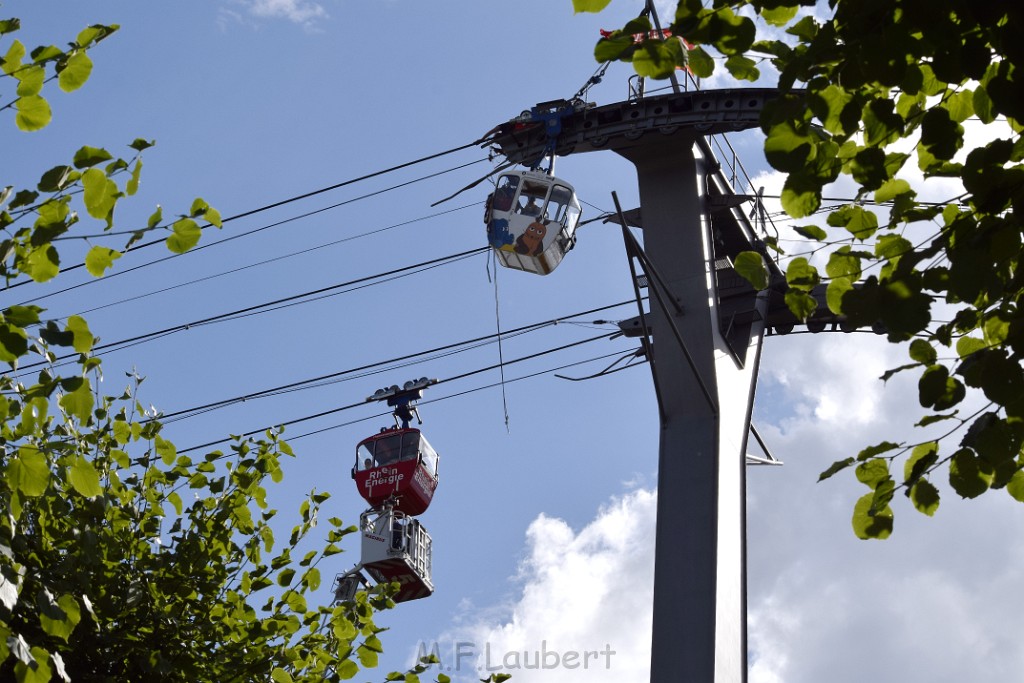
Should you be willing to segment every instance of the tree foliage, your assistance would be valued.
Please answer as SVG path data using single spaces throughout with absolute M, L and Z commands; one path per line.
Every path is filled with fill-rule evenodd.
M 793 218 L 809 218 L 821 210 L 823 187 L 845 176 L 857 185 L 856 200 L 828 213 L 825 226 L 803 225 L 797 231 L 806 237 L 839 245 L 828 256 L 824 274 L 804 258 L 792 258 L 786 272 L 786 302 L 802 320 L 814 311 L 809 289 L 826 282 L 829 309 L 860 326 L 882 326 L 891 342 L 908 343 L 909 363 L 886 373 L 917 371 L 920 404 L 927 412 L 918 427 L 948 421 L 948 431 L 917 444 L 882 444 L 840 461 L 822 473 L 822 480 L 850 467 L 870 491 L 856 503 L 852 525 L 860 538 L 886 538 L 893 528 L 891 501 L 898 489 L 924 514 L 933 515 L 940 497 L 930 479 L 944 474 L 957 494 L 971 499 L 993 489 L 1005 489 L 1015 500 L 1024 501 L 1024 329 L 1021 213 L 1024 209 L 1024 46 L 1024 6 L 1011 0 L 831 0 L 826 4 L 811 0 L 679 0 L 668 38 L 635 41 L 633 35 L 651 29 L 645 16 L 600 41 L 594 51 L 598 61 L 631 60 L 640 74 L 663 77 L 685 64 L 695 76 L 708 77 L 720 62 L 735 79 L 756 81 L 765 62 L 776 72 L 780 96 L 764 109 L 762 121 L 767 162 L 786 176 L 781 198 L 783 207 Z M 963 188 L 939 203 L 920 203 L 909 177 L 956 180 Z M 965 416 L 958 412 L 969 393 L 982 395 L 983 407 Z M 610 0 L 572 0 L 577 11 L 601 11 Z M 888 208 L 885 217 L 864 207 L 862 199 Z M 763 285 L 767 272 L 749 272 L 753 283 Z M 984 128 L 984 136 L 968 136 L 969 125 Z M 913 241 L 906 236 L 920 232 L 925 238 Z M 693 47 L 680 50 L 681 38 Z
M 298 520 L 284 544 L 274 537 L 278 513 L 267 502 L 267 485 L 282 480 L 281 460 L 294 454 L 276 430 L 256 439 L 232 438 L 229 448 L 191 457 L 163 436 L 158 412 L 145 409 L 138 392 L 143 378 L 131 372 L 124 392 L 113 397 L 100 392 L 101 362 L 91 354 L 96 339 L 83 317 L 47 321 L 38 305 L 14 305 L 0 310 L 0 360 L 11 368 L 0 379 L 0 679 L 23 682 L 164 680 L 293 682 L 350 679 L 363 667 L 375 667 L 382 648 L 374 611 L 392 606 L 393 585 L 358 593 L 355 602 L 325 606 L 312 601 L 322 582 L 320 561 L 341 552 L 340 541 L 356 529 L 333 517 L 318 529 L 318 512 L 328 493 L 312 491 L 298 508 Z M 198 221 L 220 227 L 219 213 L 200 198 L 168 224 L 158 206 L 145 228 L 113 231 L 116 206 L 139 187 L 142 152 L 154 143 L 136 138 L 130 159 L 117 158 L 102 147 L 82 146 L 71 158 L 43 173 L 36 187 L 0 190 L 0 272 L 9 286 L 52 280 L 62 266 L 56 243 L 82 222 L 125 244 L 118 249 L 100 245 L 89 248 L 83 265 L 99 277 L 146 231 L 164 231 L 168 249 L 179 254 L 193 247 L 203 233 Z M 117 30 L 117 26 L 89 26 L 64 50 L 45 45 L 30 51 L 9 36 L 21 26 L 16 18 L 0 21 L 0 39 L 8 43 L 0 64 L 12 92 L 0 110 L 14 111 L 15 126 L 28 133 L 45 127 L 53 114 L 42 93 L 45 84 L 55 79 L 62 90 L 73 91 L 88 79 L 92 66 L 88 51 Z M 73 350 L 77 358 L 62 372 L 55 362 L 58 347 Z M 388 674 L 388 680 L 417 681 L 428 661 L 405 673 Z

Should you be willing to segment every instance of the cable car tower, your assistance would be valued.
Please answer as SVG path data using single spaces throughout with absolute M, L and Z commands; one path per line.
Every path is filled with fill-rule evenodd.
M 413 418 L 422 424 L 414 402 L 422 397 L 423 391 L 438 380 L 423 378 L 406 382 L 403 387 L 393 386 L 377 390 L 366 402 L 381 401 L 393 408 L 395 426 L 382 428 L 378 433 L 361 441 L 356 447 L 356 460 L 351 473 L 360 494 L 370 507 L 360 515 L 361 560 L 354 568 L 335 578 L 335 598 L 337 602 L 352 601 L 358 590 L 368 588 L 371 580 L 377 584 L 398 582 L 400 589 L 392 598 L 396 603 L 426 597 L 433 593 L 432 572 L 432 541 L 425 528 L 416 517 L 429 507 L 437 486 L 439 457 L 419 430 L 411 425 Z
M 784 304 L 785 277 L 766 252 L 761 234 L 742 207 L 750 201 L 760 210 L 760 195 L 737 193 L 714 152 L 708 136 L 758 127 L 764 104 L 780 95 L 776 89 L 681 90 L 674 75 L 672 93 L 647 96 L 640 87 L 628 101 L 597 107 L 577 106 L 560 118 L 555 141 L 545 128 L 526 125 L 522 117 L 500 124 L 491 144 L 511 162 L 527 164 L 543 155 L 611 151 L 631 161 L 637 170 L 641 208 L 624 213 L 615 201 L 636 290 L 640 316 L 619 324 L 625 336 L 640 337 L 650 364 L 660 417 L 660 434 L 651 671 L 651 682 L 743 683 L 747 680 L 745 464 L 776 464 L 750 423 L 763 335 L 772 330 L 785 334 L 799 323 Z M 744 250 L 762 253 L 771 278 L 767 288 L 758 292 L 733 269 L 734 259 Z M 823 290 L 814 292 L 820 307 L 806 322 L 811 332 L 846 324 L 826 309 Z M 488 234 L 494 247 L 494 221 L 516 210 L 498 199 L 502 181 L 490 201 Z M 651 304 L 644 312 L 635 264 L 642 266 Z M 763 459 L 747 455 L 748 434 L 753 434 L 768 456 Z M 521 198 L 527 177 L 523 176 L 513 195 Z M 628 227 L 642 229 L 642 247 Z

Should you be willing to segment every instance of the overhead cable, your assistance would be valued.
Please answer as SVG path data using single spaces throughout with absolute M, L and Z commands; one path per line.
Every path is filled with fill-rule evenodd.
M 632 299 L 623 302 L 599 307 L 503 331 L 440 346 L 434 348 L 364 365 L 289 383 L 270 388 L 159 415 L 154 419 L 164 422 L 177 421 L 203 412 L 282 393 L 282 392 L 299 388 L 317 386 L 326 381 L 388 366 L 398 363 L 484 342 L 489 342 L 499 338 L 505 338 L 563 323 L 573 319 L 609 310 L 633 303 Z
M 481 247 L 475 249 L 364 277 L 255 305 L 190 322 L 177 325 L 114 342 L 98 345 L 93 348 L 94 352 L 108 351 L 157 338 L 196 327 L 234 319 L 281 308 L 291 302 L 305 303 L 315 300 L 307 298 L 327 292 L 343 293 L 336 290 L 371 281 L 419 269 L 428 269 L 448 262 L 452 262 L 488 251 L 491 247 Z M 49 360 L 21 366 L 22 371 L 50 364 Z M 77 358 L 80 354 L 74 353 L 55 358 L 53 362 Z
M 460 374 L 436 381 L 435 386 L 459 380 L 496 369 L 500 366 L 512 365 L 560 351 L 590 343 L 603 339 L 609 339 L 613 335 L 603 334 L 597 336 L 573 342 L 518 358 Z M 331 409 L 307 416 L 250 431 L 239 435 L 244 438 L 265 432 L 271 429 L 290 426 L 352 409 L 366 404 L 365 400 L 360 402 Z M 178 450 L 179 454 L 200 450 L 229 441 L 229 437 Z M 620 349 L 616 354 L 622 354 Z
M 496 382 L 440 397 L 421 401 L 418 405 L 426 405 L 440 402 L 508 384 L 530 379 L 547 374 L 556 373 L 562 370 L 621 355 L 622 351 L 618 351 L 602 355 L 517 377 Z M 309 432 L 288 437 L 287 441 L 291 442 L 325 432 L 382 417 L 392 415 L 388 412 L 384 412 L 338 424 L 333 425 Z M 628 367 L 636 367 L 634 364 Z
M 362 195 L 334 204 L 268 224 L 255 229 L 234 235 L 212 242 L 201 244 L 185 252 L 172 254 L 107 275 L 102 278 L 92 278 L 71 286 L 23 302 L 19 305 L 30 304 L 60 294 L 100 282 L 107 282 L 116 277 L 147 267 L 189 254 L 194 254 L 209 248 L 224 244 L 278 226 L 359 201 L 476 164 L 485 161 L 485 158 L 471 162 Z M 162 239 L 138 245 L 124 251 L 128 253 L 142 247 L 163 243 Z M 83 266 L 84 262 L 65 269 L 61 272 L 68 272 Z M 9 290 L 30 281 L 26 280 L 10 285 Z M 237 219 L 243 215 L 252 215 L 250 213 L 232 217 Z M 222 223 L 230 220 L 225 218 Z M 202 228 L 211 227 L 207 225 Z
M 200 283 L 260 266 L 282 261 L 290 258 L 383 232 L 465 209 L 480 205 L 484 202 L 470 204 L 393 224 L 385 227 L 372 230 L 348 237 L 307 248 L 206 276 L 119 300 L 77 312 L 76 315 L 82 315 L 138 300 L 191 285 Z

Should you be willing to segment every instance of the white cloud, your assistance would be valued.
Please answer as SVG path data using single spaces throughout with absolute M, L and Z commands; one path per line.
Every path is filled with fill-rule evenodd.
M 318 21 L 327 19 L 329 15 L 325 8 L 319 3 L 308 0 L 230 0 L 233 4 L 241 7 L 242 11 L 235 11 L 221 6 L 219 13 L 219 17 L 222 27 L 229 23 L 244 23 L 243 13 L 249 16 L 259 19 L 283 19 L 301 25 L 305 28 L 310 29 L 314 28 Z
M 512 674 L 519 681 L 542 680 L 546 683 L 582 681 L 593 682 L 647 679 L 649 668 L 651 607 L 653 595 L 653 565 L 655 497 L 651 491 L 635 490 L 608 503 L 588 525 L 576 533 L 563 521 L 540 514 L 527 530 L 526 555 L 515 578 L 520 593 L 499 612 L 477 614 L 477 622 L 460 626 L 441 640 L 453 643 L 442 648 L 442 661 L 456 680 L 473 680 L 498 670 Z M 467 656 L 459 661 L 459 671 L 444 655 L 456 651 L 481 655 L 477 660 Z M 539 671 L 531 670 L 541 657 Z
M 884 387 L 873 378 L 901 352 L 880 339 L 865 335 L 820 334 L 771 340 L 763 358 L 762 381 L 772 402 L 804 406 L 760 425 L 774 452 L 788 464 L 781 468 L 751 468 L 748 479 L 749 683 L 852 683 L 865 680 L 925 680 L 934 683 L 1014 681 L 1024 666 L 1024 648 L 1014 639 L 1020 625 L 1018 606 L 1024 601 L 1024 546 L 1020 506 L 999 490 L 975 501 L 962 501 L 938 480 L 944 500 L 934 519 L 916 513 L 902 495 L 895 500 L 896 526 L 893 537 L 883 542 L 862 542 L 853 537 L 849 522 L 854 500 L 866 490 L 851 476 L 839 476 L 817 485 L 817 476 L 828 464 L 882 438 L 905 439 L 918 412 L 915 381 Z M 469 643 L 461 670 L 448 672 L 459 682 L 489 675 L 470 664 L 501 666 L 520 682 L 641 681 L 648 679 L 656 494 L 638 489 L 614 499 L 578 532 L 561 520 L 541 515 L 530 524 L 512 598 L 476 613 L 474 622 L 454 626 L 447 639 Z M 607 644 L 614 653 L 606 670 L 602 658 L 591 659 L 591 669 L 554 667 L 554 654 L 536 670 L 538 652 L 599 651 Z M 489 646 L 490 660 L 473 659 Z
M 326 10 L 320 4 L 303 0 L 251 0 L 247 3 L 251 12 L 254 16 L 269 18 L 284 18 L 296 23 L 305 24 L 315 19 L 319 19 L 328 17 Z

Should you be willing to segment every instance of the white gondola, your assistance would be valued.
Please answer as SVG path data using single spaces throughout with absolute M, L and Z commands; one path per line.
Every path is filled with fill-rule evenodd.
M 552 272 L 575 243 L 575 233 L 581 214 L 581 208 L 572 186 L 540 170 L 523 170 L 503 173 L 498 179 L 495 191 L 488 199 L 485 219 L 489 244 L 494 249 L 500 263 L 507 267 L 543 275 Z
M 351 570 L 336 577 L 335 586 L 335 600 L 342 603 L 354 600 L 357 592 L 372 587 L 367 575 L 377 584 L 398 583 L 400 589 L 391 597 L 396 603 L 428 597 L 433 593 L 432 572 L 432 541 L 426 530 L 418 520 L 390 507 L 386 506 L 380 509 L 371 509 L 364 512 L 360 519 L 360 530 L 362 534 L 361 562 Z

